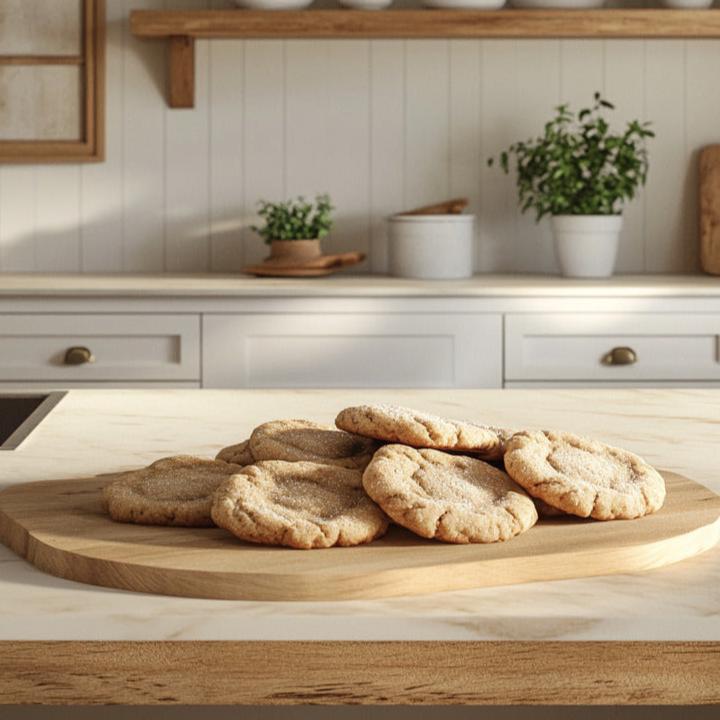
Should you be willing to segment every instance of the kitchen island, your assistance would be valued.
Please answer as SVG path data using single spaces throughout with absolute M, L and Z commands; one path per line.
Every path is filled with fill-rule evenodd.
M 0 546 L 0 702 L 62 704 L 468 703 L 507 704 L 706 704 L 720 701 L 720 547 L 689 560 L 645 573 L 548 582 L 370 601 L 277 603 L 204 600 L 147 595 L 78 584 L 44 574 Z M 300 417 L 328 423 L 343 406 L 365 402 L 394 402 L 453 417 L 465 417 L 501 426 L 564 428 L 632 449 L 660 468 L 681 473 L 720 493 L 716 451 L 720 430 L 720 391 L 683 389 L 627 390 L 401 390 L 285 391 L 101 390 L 71 391 L 17 451 L 0 453 L 0 488 L 23 482 L 86 477 L 138 467 L 170 454 L 189 453 L 211 457 L 223 446 L 244 439 L 257 423 L 281 417 Z M 219 670 L 199 674 L 200 666 Z

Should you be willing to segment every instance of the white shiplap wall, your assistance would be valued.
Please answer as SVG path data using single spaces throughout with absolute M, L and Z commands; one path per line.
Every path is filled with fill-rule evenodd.
M 617 120 L 639 117 L 653 120 L 659 137 L 653 144 L 650 180 L 640 199 L 629 208 L 618 270 L 628 272 L 684 272 L 696 269 L 696 151 L 704 144 L 720 141 L 720 41 L 224 41 L 200 42 L 197 48 L 197 105 L 193 111 L 170 111 L 165 106 L 164 44 L 135 40 L 126 29 L 131 8 L 225 6 L 225 0 L 109 0 L 107 162 L 88 166 L 0 166 L 0 271 L 160 272 L 233 271 L 264 256 L 264 247 L 249 229 L 256 201 L 329 190 L 338 206 L 336 227 L 328 246 L 336 250 L 359 249 L 370 253 L 365 269 L 382 272 L 386 267 L 385 216 L 394 211 L 456 195 L 468 195 L 479 218 L 477 268 L 481 271 L 554 271 L 550 229 L 517 212 L 513 181 L 485 165 L 485 159 L 516 139 L 535 133 L 558 102 L 586 103 L 597 88 L 618 104 Z

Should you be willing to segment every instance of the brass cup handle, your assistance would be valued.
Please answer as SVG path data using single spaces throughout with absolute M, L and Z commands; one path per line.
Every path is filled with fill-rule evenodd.
M 95 362 L 95 358 L 89 348 L 82 346 L 75 346 L 67 349 L 64 358 L 64 364 L 74 366 L 87 364 Z
M 602 363 L 606 365 L 618 366 L 635 364 L 638 358 L 636 353 L 631 347 L 616 347 L 602 357 Z

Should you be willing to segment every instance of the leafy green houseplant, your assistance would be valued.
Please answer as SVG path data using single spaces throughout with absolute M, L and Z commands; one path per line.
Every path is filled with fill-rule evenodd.
M 268 245 L 275 241 L 318 240 L 328 235 L 332 225 L 332 214 L 333 208 L 329 195 L 322 194 L 317 196 L 314 203 L 306 201 L 302 196 L 288 201 L 273 203 L 265 201 L 260 201 L 258 214 L 265 221 L 263 226 L 251 226 L 264 240 Z
M 628 123 L 623 131 L 613 131 L 605 116 L 614 106 L 595 92 L 593 105 L 574 114 L 567 105 L 559 106 L 553 119 L 546 123 L 542 136 L 513 144 L 499 156 L 499 165 L 506 173 L 515 170 L 521 212 L 534 209 L 537 221 L 548 215 L 552 216 L 558 258 L 565 275 L 595 277 L 612 275 L 622 221 L 621 215 L 624 204 L 634 198 L 640 186 L 645 184 L 648 171 L 647 140 L 654 136 L 649 124 L 635 120 Z

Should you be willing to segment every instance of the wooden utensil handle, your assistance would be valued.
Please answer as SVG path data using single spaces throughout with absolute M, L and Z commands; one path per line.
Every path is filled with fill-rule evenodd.
M 456 198 L 439 203 L 420 207 L 404 212 L 398 214 L 402 215 L 433 215 L 456 214 L 461 214 L 469 203 L 468 198 Z

